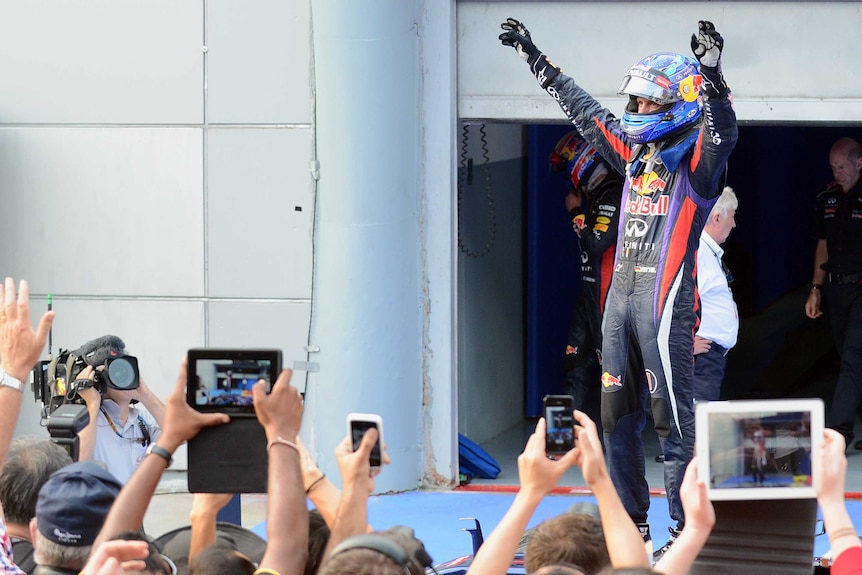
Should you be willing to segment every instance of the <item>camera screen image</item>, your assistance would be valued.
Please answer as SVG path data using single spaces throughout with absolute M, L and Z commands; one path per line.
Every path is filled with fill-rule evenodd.
M 574 423 L 571 407 L 559 405 L 550 405 L 545 407 L 546 433 L 546 451 L 550 453 L 564 453 L 570 450 L 574 447 L 574 433 L 573 429 Z
M 782 412 L 770 411 L 758 413 L 710 413 L 708 421 L 709 436 L 710 484 L 711 489 L 731 490 L 743 488 L 796 488 L 812 486 L 812 437 L 810 412 Z
M 352 447 L 353 451 L 357 450 L 366 431 L 371 428 L 377 428 L 377 423 L 370 421 L 363 421 L 355 420 L 350 422 Z M 377 467 L 381 466 L 380 442 L 378 441 L 372 449 L 369 459 L 371 467 Z
M 272 384 L 270 377 L 272 363 L 269 359 L 247 360 L 215 359 L 195 359 L 194 373 L 196 377 L 194 403 L 200 411 L 225 411 L 237 413 L 254 413 L 252 388 L 261 379 L 266 380 L 268 391 Z

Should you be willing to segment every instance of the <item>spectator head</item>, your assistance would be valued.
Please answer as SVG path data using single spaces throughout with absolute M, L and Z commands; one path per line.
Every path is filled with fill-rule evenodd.
M 324 552 L 328 543 L 331 533 L 323 518 L 317 509 L 313 509 L 309 511 L 309 528 L 308 557 L 303 575 L 316 575 L 322 561 Z
M 189 564 L 189 574 L 194 575 L 252 575 L 256 569 L 255 564 L 244 554 L 236 549 L 232 543 L 223 539 L 217 539 L 215 543 L 209 546 L 198 554 Z
M 54 472 L 73 462 L 66 450 L 49 440 L 32 437 L 22 437 L 12 441 L 0 475 L 0 500 L 7 522 L 27 526 L 35 514 L 36 504 L 40 489 Z
M 120 540 L 146 541 L 148 545 L 148 554 L 145 560 L 145 566 L 143 570 L 137 571 L 124 570 L 124 575 L 177 575 L 177 569 L 172 560 L 163 554 L 157 545 L 145 535 L 139 531 L 127 531 L 116 535 L 111 539 Z
M 405 526 L 397 526 L 386 530 L 347 538 L 335 547 L 320 575 L 405 575 L 405 571 L 411 575 L 424 575 L 426 567 L 431 565 L 432 561 L 421 541 L 415 538 L 413 529 Z
M 107 515 L 122 486 L 113 475 L 96 463 L 86 461 L 71 464 L 54 473 L 42 487 L 39 493 L 34 518 L 29 524 L 35 551 L 34 556 L 37 564 L 63 569 L 81 571 Z
M 614 568 L 611 566 L 607 566 L 606 568 L 601 570 L 597 575 L 659 575 L 659 572 L 647 567 L 630 567 Z
M 610 560 L 600 520 L 591 514 L 569 512 L 544 521 L 536 527 L 527 546 L 525 554 L 525 565 L 528 573 L 535 573 L 545 566 L 572 566 L 580 568 L 588 574 L 594 574 L 610 563 Z
M 578 567 L 567 565 L 550 565 L 540 568 L 531 575 L 587 575 L 587 573 Z

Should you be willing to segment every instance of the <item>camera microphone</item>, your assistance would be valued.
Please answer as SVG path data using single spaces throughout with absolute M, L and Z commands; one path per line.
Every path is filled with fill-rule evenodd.
M 121 338 L 113 335 L 105 335 L 89 341 L 84 344 L 77 350 L 73 352 L 74 355 L 83 359 L 88 364 L 94 366 L 104 364 L 106 360 L 125 355 L 125 344 Z

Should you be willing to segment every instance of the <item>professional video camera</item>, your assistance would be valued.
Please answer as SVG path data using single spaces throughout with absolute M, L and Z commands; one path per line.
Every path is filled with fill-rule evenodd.
M 108 388 L 123 390 L 132 390 L 139 387 L 140 381 L 137 357 L 125 355 L 125 344 L 119 337 L 108 335 L 89 341 L 75 351 L 61 349 L 57 356 L 36 365 L 33 372 L 33 389 L 36 400 L 43 403 L 42 417 L 47 418 L 60 406 L 69 403 L 83 403 L 78 391 L 94 386 L 103 396 Z M 81 371 L 89 365 L 95 368 L 92 379 L 76 380 Z

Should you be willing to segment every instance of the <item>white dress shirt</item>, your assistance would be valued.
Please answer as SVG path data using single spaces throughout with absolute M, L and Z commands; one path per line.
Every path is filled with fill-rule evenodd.
M 701 305 L 701 321 L 696 335 L 712 341 L 729 350 L 736 344 L 739 324 L 737 307 L 734 300 L 721 264 L 721 258 L 724 251 L 705 230 L 701 233 L 697 262 L 697 282 Z

